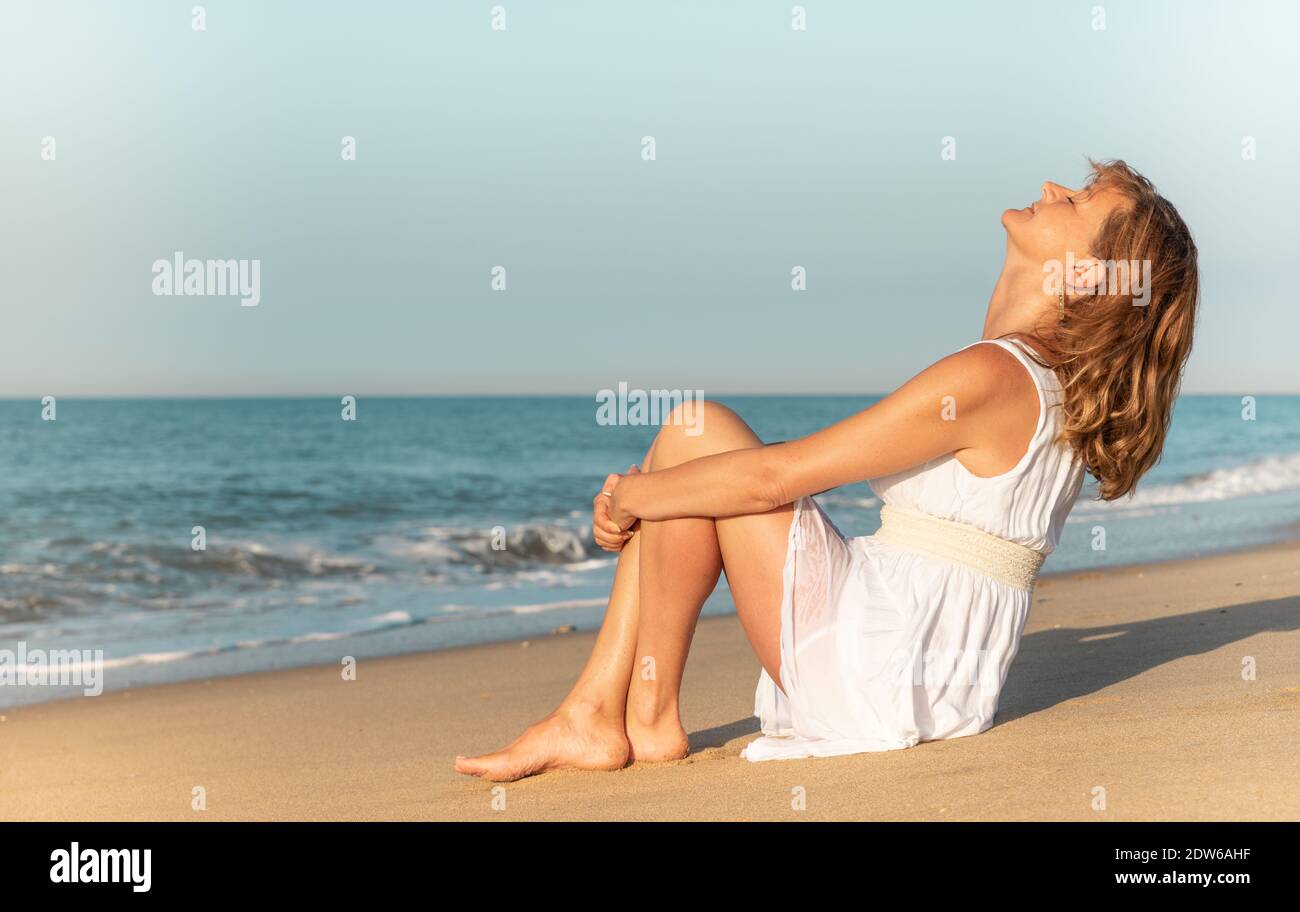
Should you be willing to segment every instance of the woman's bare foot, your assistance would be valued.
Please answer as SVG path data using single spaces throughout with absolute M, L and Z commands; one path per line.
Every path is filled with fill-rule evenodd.
M 501 751 L 471 758 L 456 757 L 455 770 L 493 781 L 512 781 L 553 769 L 614 770 L 624 767 L 629 759 L 629 744 L 620 718 L 603 715 L 588 703 L 566 701 L 554 713 L 530 727 L 517 739 Z
M 676 718 L 663 718 L 648 724 L 637 721 L 630 712 L 625 724 L 632 760 L 644 762 L 659 762 L 683 759 L 689 752 L 689 739 L 683 727 Z

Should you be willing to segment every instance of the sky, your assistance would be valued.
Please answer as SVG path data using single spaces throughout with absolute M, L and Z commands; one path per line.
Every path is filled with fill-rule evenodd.
M 7 0 L 0 8 L 0 274 L 0 397 L 411 394 L 577 394 L 629 385 L 726 393 L 882 393 L 977 337 L 1006 244 L 999 215 L 1036 199 L 1044 179 L 1075 185 L 1087 174 L 1086 158 L 1123 158 L 1151 178 L 1190 224 L 1201 252 L 1203 301 L 1198 337 L 1183 387 L 1188 392 L 1300 392 L 1300 309 L 1289 287 L 1300 199 L 1298 6 L 1282 2 L 805 2 L 806 30 L 792 28 L 792 2 L 273 2 Z M 259 261 L 260 301 L 250 308 L 231 295 L 155 295 L 154 263 L 184 257 Z M 791 290 L 793 267 L 806 270 L 806 291 Z

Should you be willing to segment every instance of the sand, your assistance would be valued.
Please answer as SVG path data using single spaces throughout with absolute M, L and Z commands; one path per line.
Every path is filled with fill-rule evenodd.
M 750 711 L 758 667 L 733 616 L 701 622 L 683 690 L 683 713 L 694 750 L 679 763 L 637 764 L 615 773 L 557 772 L 502 786 L 456 775 L 452 757 L 496 748 L 555 706 L 575 678 L 592 643 L 590 632 L 384 659 L 361 659 L 355 682 L 327 666 L 138 689 L 6 710 L 0 723 L 0 819 L 9 820 L 1118 820 L 1300 820 L 1300 544 L 1284 544 L 1246 552 L 1108 571 L 1044 578 L 994 727 L 983 734 L 889 753 L 751 764 L 737 755 L 758 729 Z M 192 808 L 195 787 L 205 790 L 206 810 Z M 1243 662 L 1254 666 L 1255 680 L 1243 678 Z

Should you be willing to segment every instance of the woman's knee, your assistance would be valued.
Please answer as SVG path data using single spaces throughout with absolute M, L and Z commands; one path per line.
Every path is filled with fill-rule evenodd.
M 663 468 L 668 459 L 672 464 L 710 454 L 763 445 L 762 441 L 735 411 L 719 403 L 706 400 L 688 400 L 675 407 L 666 415 L 652 448 L 656 467 Z

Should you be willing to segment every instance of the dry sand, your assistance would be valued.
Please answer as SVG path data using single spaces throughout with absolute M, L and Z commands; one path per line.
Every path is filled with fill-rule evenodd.
M 344 682 L 336 665 L 140 689 L 8 710 L 0 727 L 0 819 L 218 820 L 833 819 L 872 820 L 1300 820 L 1300 544 L 1283 544 L 1246 553 L 1043 579 L 995 727 L 981 735 L 882 754 L 751 764 L 737 755 L 757 731 L 750 704 L 758 667 L 733 616 L 702 621 L 687 672 L 682 705 L 694 752 L 680 763 L 635 765 L 616 773 L 556 772 L 502 787 L 455 775 L 452 758 L 497 748 L 560 701 L 593 642 L 589 633 L 360 662 L 357 681 Z M 193 787 L 206 789 L 207 810 L 191 809 Z M 1105 810 L 1093 809 L 1097 788 L 1105 789 Z M 1256 680 L 1243 679 L 1243 661 L 1255 664 Z

